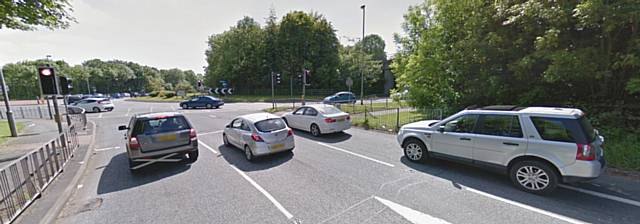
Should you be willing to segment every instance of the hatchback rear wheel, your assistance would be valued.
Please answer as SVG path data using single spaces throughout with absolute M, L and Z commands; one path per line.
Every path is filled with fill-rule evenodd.
M 100 112 L 100 109 L 98 107 L 94 107 L 93 110 L 93 112 L 98 113 Z
M 254 160 L 254 156 L 249 146 L 248 145 L 244 147 L 244 151 L 246 160 L 251 162 L 252 161 Z
M 510 172 L 510 177 L 513 183 L 519 188 L 527 192 L 538 194 L 548 194 L 556 189 L 558 182 L 558 176 L 554 169 L 546 163 L 534 160 L 527 161 L 521 161 L 511 167 Z

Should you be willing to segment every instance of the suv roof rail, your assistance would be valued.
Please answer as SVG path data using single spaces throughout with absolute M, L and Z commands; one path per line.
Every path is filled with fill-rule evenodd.
M 493 105 L 491 106 L 486 106 L 479 109 L 482 110 L 490 110 L 507 111 L 517 111 L 527 108 L 525 107 L 521 107 L 513 105 Z

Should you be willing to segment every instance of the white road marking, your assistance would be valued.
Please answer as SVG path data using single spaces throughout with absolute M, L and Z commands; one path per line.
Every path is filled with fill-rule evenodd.
M 28 127 L 32 127 L 36 125 L 37 124 L 33 123 L 29 125 L 28 126 Z
M 121 148 L 117 146 L 115 147 L 110 147 L 98 149 L 94 149 L 94 151 L 105 151 L 113 149 L 117 149 Z
M 131 108 L 128 108 L 127 113 L 126 112 L 125 117 L 128 116 L 129 116 L 129 114 L 131 110 Z
M 77 189 L 79 189 L 83 187 L 83 185 L 81 184 L 79 185 L 77 185 Z
M 391 167 L 395 167 L 395 165 L 385 162 L 372 158 L 359 154 L 343 149 L 333 146 L 324 143 L 318 142 L 316 143 L 318 144 L 332 149 L 346 153 L 365 159 Z
M 223 132 L 223 130 L 217 130 L 219 131 L 215 131 L 209 132 L 200 133 L 197 135 L 202 135 L 215 134 Z
M 209 117 L 213 118 L 217 118 L 216 117 L 215 115 L 209 115 Z
M 487 193 L 476 189 L 461 185 L 462 189 L 463 189 L 486 197 L 506 203 L 535 212 L 541 214 L 561 220 L 567 222 L 577 224 L 586 224 L 586 222 L 568 217 L 551 212 L 534 207 L 524 204 L 507 199 Z
M 207 149 L 214 153 L 214 154 L 218 155 L 219 153 L 211 147 L 207 145 L 203 142 L 199 140 L 198 139 L 198 143 L 203 146 Z
M 174 111 L 177 109 L 172 105 L 170 105 L 171 110 Z
M 153 112 L 153 107 L 150 107 L 150 112 Z
M 98 117 L 98 118 L 102 118 L 103 117 L 103 113 L 101 111 Z
M 631 205 L 635 206 L 640 207 L 640 202 L 624 198 L 611 195 L 593 191 L 574 187 L 562 184 L 561 183 L 560 187 L 575 191 L 576 191 L 594 196 L 603 198 Z
M 450 223 L 442 219 L 431 216 L 415 210 L 385 199 L 375 196 L 374 198 L 395 212 L 402 216 L 407 220 L 415 224 L 450 224 Z
M 263 188 L 254 181 L 247 175 L 242 171 L 238 169 L 238 168 L 231 164 L 228 164 L 246 180 L 252 185 L 273 203 L 280 211 L 282 213 L 288 218 L 286 219 L 292 219 L 293 215 L 284 208 L 276 199 Z

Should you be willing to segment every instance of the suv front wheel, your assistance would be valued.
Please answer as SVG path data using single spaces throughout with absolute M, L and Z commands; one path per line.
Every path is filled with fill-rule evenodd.
M 519 162 L 511 167 L 510 172 L 510 177 L 513 183 L 519 188 L 527 192 L 538 194 L 548 194 L 555 190 L 558 183 L 558 175 L 553 168 L 546 163 L 534 160 L 528 160 Z
M 426 161 L 428 156 L 427 151 L 427 149 L 423 142 L 417 139 L 413 138 L 407 140 L 404 144 L 403 149 L 405 157 L 411 161 L 415 162 L 422 161 Z

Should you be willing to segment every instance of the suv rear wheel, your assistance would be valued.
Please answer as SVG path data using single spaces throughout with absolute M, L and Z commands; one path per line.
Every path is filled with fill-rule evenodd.
M 512 166 L 509 173 L 512 181 L 518 188 L 527 192 L 538 194 L 547 194 L 552 192 L 557 187 L 558 181 L 558 175 L 553 168 L 544 162 L 533 160 L 528 160 L 519 162 Z
M 423 142 L 417 139 L 412 138 L 407 140 L 406 140 L 403 146 L 404 150 L 403 149 L 405 157 L 411 161 L 415 162 L 422 161 L 426 161 L 428 157 L 427 150 L 427 149 Z

